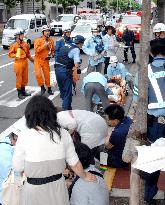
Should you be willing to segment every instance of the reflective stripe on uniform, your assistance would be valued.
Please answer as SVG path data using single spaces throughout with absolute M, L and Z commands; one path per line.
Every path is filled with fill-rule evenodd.
M 151 65 L 149 65 L 148 68 L 148 77 L 155 93 L 156 97 L 158 102 L 156 103 L 152 103 L 148 104 L 148 108 L 151 109 L 164 108 L 165 106 L 165 102 L 163 102 L 163 100 L 159 86 L 156 78 L 165 77 L 165 73 L 164 71 L 153 73 L 151 67 Z
M 135 84 L 133 90 L 134 95 L 138 96 L 138 88 Z

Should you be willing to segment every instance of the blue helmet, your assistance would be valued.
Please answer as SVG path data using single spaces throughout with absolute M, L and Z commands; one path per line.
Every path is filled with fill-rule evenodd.
M 83 36 L 79 35 L 77 35 L 76 37 L 75 35 L 74 42 L 75 44 L 84 43 L 85 39 Z

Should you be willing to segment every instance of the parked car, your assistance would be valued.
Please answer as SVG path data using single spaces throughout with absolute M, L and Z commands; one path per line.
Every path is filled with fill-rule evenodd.
M 73 38 L 77 35 L 82 35 L 85 39 L 90 37 L 92 35 L 91 28 L 92 26 L 89 24 L 82 24 L 78 23 L 75 27 L 73 31 L 71 33 L 71 37 Z
M 140 39 L 141 23 L 141 16 L 137 15 L 123 15 L 121 20 L 116 26 L 116 32 L 117 38 L 120 42 L 122 40 L 122 36 L 124 31 L 126 28 L 127 27 L 134 32 L 136 42 L 137 41 L 141 40 Z
M 62 28 L 66 26 L 66 25 L 71 27 L 75 25 L 73 24 L 76 24 L 80 18 L 78 15 L 70 14 L 62 14 L 60 15 L 54 20 L 50 23 L 51 31 L 51 35 L 54 35 L 56 33 L 62 35 Z
M 40 37 L 41 35 L 41 30 L 42 26 L 47 25 L 47 20 L 45 15 L 41 14 L 24 14 L 20 15 L 17 15 L 10 18 L 4 28 L 2 38 L 2 45 L 4 49 L 8 49 L 8 48 L 11 44 L 15 42 L 15 33 L 16 33 L 22 29 L 25 30 L 25 36 L 30 47 L 34 44 L 34 41 L 35 39 Z

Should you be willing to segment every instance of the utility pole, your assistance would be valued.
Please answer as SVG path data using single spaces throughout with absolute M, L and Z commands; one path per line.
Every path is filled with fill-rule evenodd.
M 117 13 L 119 13 L 119 0 L 117 0 Z
M 32 0 L 33 10 L 33 14 L 35 14 L 34 8 L 35 10 L 34 6 L 35 8 L 34 1 L 36 0 Z
M 56 0 L 56 18 L 58 15 L 58 0 Z

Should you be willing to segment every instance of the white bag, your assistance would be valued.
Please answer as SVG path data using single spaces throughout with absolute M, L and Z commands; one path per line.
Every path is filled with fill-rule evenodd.
M 20 199 L 20 192 L 22 188 L 23 184 L 23 178 L 20 176 L 15 176 L 13 169 L 12 171 L 11 169 L 7 178 L 4 182 L 2 186 L 2 204 L 5 205 L 20 205 L 19 201 Z

